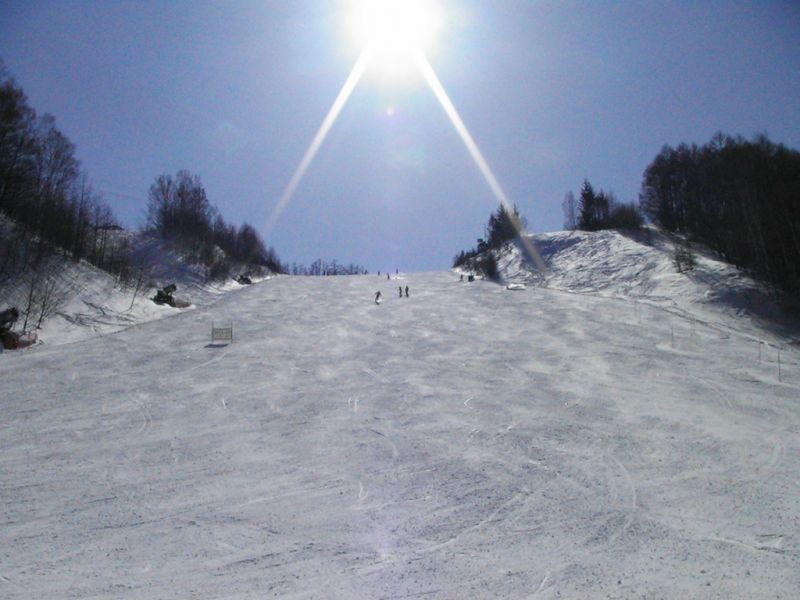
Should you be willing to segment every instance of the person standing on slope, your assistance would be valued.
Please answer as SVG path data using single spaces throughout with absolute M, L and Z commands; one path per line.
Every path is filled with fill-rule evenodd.
M 381 292 L 379 291 L 377 291 L 375 297 L 375 302 L 376 304 L 380 304 Z

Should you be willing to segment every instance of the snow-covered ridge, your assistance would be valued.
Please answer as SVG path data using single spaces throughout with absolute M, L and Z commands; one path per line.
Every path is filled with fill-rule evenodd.
M 76 262 L 57 255 L 48 258 L 35 275 L 38 279 L 51 281 L 55 289 L 54 308 L 35 333 L 40 343 L 49 346 L 76 342 L 87 338 L 116 332 L 136 324 L 155 320 L 174 315 L 183 310 L 164 305 L 157 305 L 151 301 L 157 289 L 174 282 L 177 286 L 176 297 L 189 303 L 190 307 L 205 307 L 216 301 L 223 293 L 243 287 L 231 279 L 221 282 L 208 282 L 203 268 L 189 263 L 181 254 L 168 247 L 155 235 L 150 233 L 125 231 L 118 234 L 128 237 L 132 247 L 132 259 L 135 269 L 144 268 L 144 277 L 138 290 L 135 281 L 123 286 L 114 276 L 84 261 Z M 10 278 L 0 289 L 0 310 L 8 306 L 15 306 L 24 311 L 30 289 L 30 272 Z M 29 331 L 35 327 L 36 319 L 32 318 L 28 325 Z M 14 329 L 19 330 L 23 324 L 20 318 Z
M 763 328 L 777 329 L 781 337 L 796 333 L 796 326 L 781 310 L 765 288 L 733 266 L 715 258 L 701 248 L 694 248 L 696 265 L 692 271 L 678 273 L 673 263 L 674 243 L 667 235 L 652 229 L 626 234 L 611 230 L 594 232 L 566 231 L 532 235 L 531 239 L 551 271 L 545 276 L 532 267 L 517 244 L 507 244 L 498 255 L 498 268 L 505 282 L 540 286 L 572 293 L 590 294 L 633 301 L 662 308 L 686 317 L 722 325 L 730 325 L 735 319 L 738 329 L 750 330 L 753 335 L 764 336 Z
M 530 237 L 551 271 L 545 276 L 530 265 L 517 244 L 507 244 L 498 255 L 499 270 L 506 284 L 544 287 L 565 292 L 631 300 L 636 304 L 653 306 L 708 324 L 728 328 L 735 324 L 738 331 L 762 339 L 773 336 L 777 344 L 797 336 L 797 326 L 783 315 L 766 290 L 735 268 L 696 248 L 696 267 L 691 272 L 677 273 L 673 263 L 674 242 L 656 229 L 627 235 L 614 231 L 585 232 L 571 231 L 537 234 Z M 232 280 L 221 283 L 207 282 L 202 268 L 191 264 L 179 253 L 165 245 L 157 236 L 145 233 L 123 232 L 132 243 L 134 264 L 144 267 L 147 275 L 140 290 L 122 286 L 110 275 L 85 262 L 78 263 L 58 258 L 51 259 L 47 272 L 57 279 L 61 303 L 53 315 L 45 320 L 37 333 L 42 344 L 53 345 L 70 343 L 98 335 L 112 333 L 133 325 L 177 314 L 178 309 L 154 304 L 150 299 L 158 288 L 171 283 L 178 285 L 176 296 L 196 307 L 210 306 L 223 294 L 242 287 Z M 26 295 L 25 282 L 21 279 L 0 289 L 0 309 L 6 306 L 24 306 Z

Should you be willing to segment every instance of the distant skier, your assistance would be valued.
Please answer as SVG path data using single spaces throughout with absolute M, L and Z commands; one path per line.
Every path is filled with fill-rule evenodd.
M 403 298 L 403 291 L 401 286 L 398 287 L 399 297 Z
M 387 280 L 390 280 L 390 275 L 391 274 L 387 273 Z
M 408 298 L 409 296 L 409 287 L 407 286 L 405 286 L 405 297 Z
M 375 302 L 376 304 L 380 304 L 381 292 L 379 291 L 377 291 L 375 297 Z

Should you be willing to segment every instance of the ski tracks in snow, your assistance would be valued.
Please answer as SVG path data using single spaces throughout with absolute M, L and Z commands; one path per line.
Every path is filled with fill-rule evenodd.
M 628 529 L 632 524 L 638 511 L 638 499 L 636 485 L 629 471 L 621 461 L 613 454 L 609 454 L 610 459 L 618 468 L 626 482 L 629 489 L 630 498 L 629 506 L 622 509 L 625 513 L 625 518 L 624 523 L 620 530 L 609 538 L 609 544 L 613 543 L 621 536 L 627 533 Z
M 142 435 L 153 425 L 153 415 L 148 405 L 147 401 L 141 398 L 142 394 L 129 394 L 129 399 L 137 408 L 142 420 L 136 435 Z
M 717 593 L 727 598 L 759 576 L 774 597 L 799 562 L 791 526 L 796 517 L 797 409 L 791 384 L 763 387 L 767 379 L 742 384 L 736 346 L 715 354 L 719 340 L 701 331 L 690 347 L 669 348 L 671 314 L 649 322 L 618 301 L 545 292 L 511 295 L 491 284 L 459 285 L 438 274 L 420 276 L 417 296 L 373 310 L 374 278 L 281 280 L 214 308 L 239 323 L 278 300 L 292 306 L 284 320 L 243 336 L 226 348 L 204 349 L 195 324 L 176 318 L 117 334 L 131 350 L 112 348 L 101 340 L 85 344 L 86 357 L 51 348 L 37 361 L 53 372 L 66 360 L 77 378 L 67 385 L 55 375 L 39 378 L 0 366 L 9 385 L 28 394 L 16 404 L 40 411 L 33 423 L 18 411 L 8 412 L 3 431 L 10 477 L 44 490 L 61 462 L 70 460 L 57 487 L 29 495 L 55 512 L 49 522 L 33 504 L 28 512 L 6 509 L 31 536 L 9 549 L 33 557 L 27 572 L 12 563 L 0 570 L 0 595 L 20 596 L 11 582 L 44 597 L 48 589 L 37 573 L 50 568 L 47 553 L 64 553 L 64 572 L 87 574 L 85 596 L 112 597 L 97 579 L 106 572 L 127 577 L 137 588 L 117 592 L 116 598 L 153 597 L 168 589 L 207 595 L 321 596 L 344 590 L 354 597 L 498 597 L 613 596 L 613 590 L 597 588 L 622 571 L 630 586 L 616 595 L 657 597 L 690 566 L 727 573 Z M 762 570 L 749 578 L 729 566 L 743 549 Z M 62 496 L 81 503 L 89 489 L 101 495 L 80 512 L 64 512 Z M 25 496 L 7 488 L 7 506 Z M 155 565 L 146 576 L 127 568 Z M 121 363 L 113 379 L 103 373 Z M 103 401 L 86 401 L 87 389 Z
M 758 471 L 762 473 L 762 477 L 768 477 L 775 473 L 782 463 L 785 457 L 786 451 L 786 445 L 782 438 L 783 428 L 779 426 L 772 427 L 764 427 L 761 434 L 764 440 L 768 440 L 771 447 L 768 457 L 763 464 L 759 467 Z M 691 373 L 690 377 L 704 385 L 716 395 L 722 405 L 731 413 L 736 410 L 728 394 L 724 392 L 717 386 L 707 379 Z M 718 446 L 720 442 L 716 439 L 713 446 Z M 763 401 L 769 401 L 766 397 Z
M 460 530 L 451 537 L 444 541 L 432 544 L 421 549 L 416 549 L 415 552 L 422 555 L 432 553 L 457 543 L 459 539 L 471 533 L 479 530 L 490 524 L 502 522 L 502 519 L 498 518 L 499 515 L 513 505 L 519 503 L 521 498 L 524 500 L 526 494 L 522 492 L 518 492 L 484 518 L 472 525 Z M 419 540 L 424 542 L 431 543 L 426 540 Z
M 373 433 L 381 437 L 386 443 L 390 449 L 393 463 L 397 461 L 400 453 L 396 444 L 383 433 L 375 429 L 368 429 Z
M 707 387 L 714 392 L 714 393 L 719 399 L 722 404 L 729 410 L 733 410 L 734 408 L 729 396 L 708 380 L 696 375 L 692 374 L 689 376 Z

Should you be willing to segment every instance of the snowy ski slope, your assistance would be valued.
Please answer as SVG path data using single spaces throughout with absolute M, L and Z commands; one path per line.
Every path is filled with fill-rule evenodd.
M 797 349 L 734 311 L 690 300 L 704 293 L 696 280 L 674 280 L 664 267 L 660 291 L 649 299 L 601 286 L 614 273 L 595 271 L 592 293 L 573 285 L 557 265 L 571 260 L 563 248 L 549 257 L 556 266 L 551 287 L 512 291 L 488 282 L 463 283 L 452 273 L 316 278 L 277 277 L 221 296 L 214 303 L 93 339 L 0 355 L 0 598 L 27 598 L 794 598 L 800 591 L 800 362 Z M 234 343 L 210 345 L 211 321 L 234 323 Z M 397 298 L 397 287 L 409 285 L 410 298 Z M 385 298 L 379 307 L 372 301 L 378 289 Z M 654 299 L 671 287 L 669 302 Z

